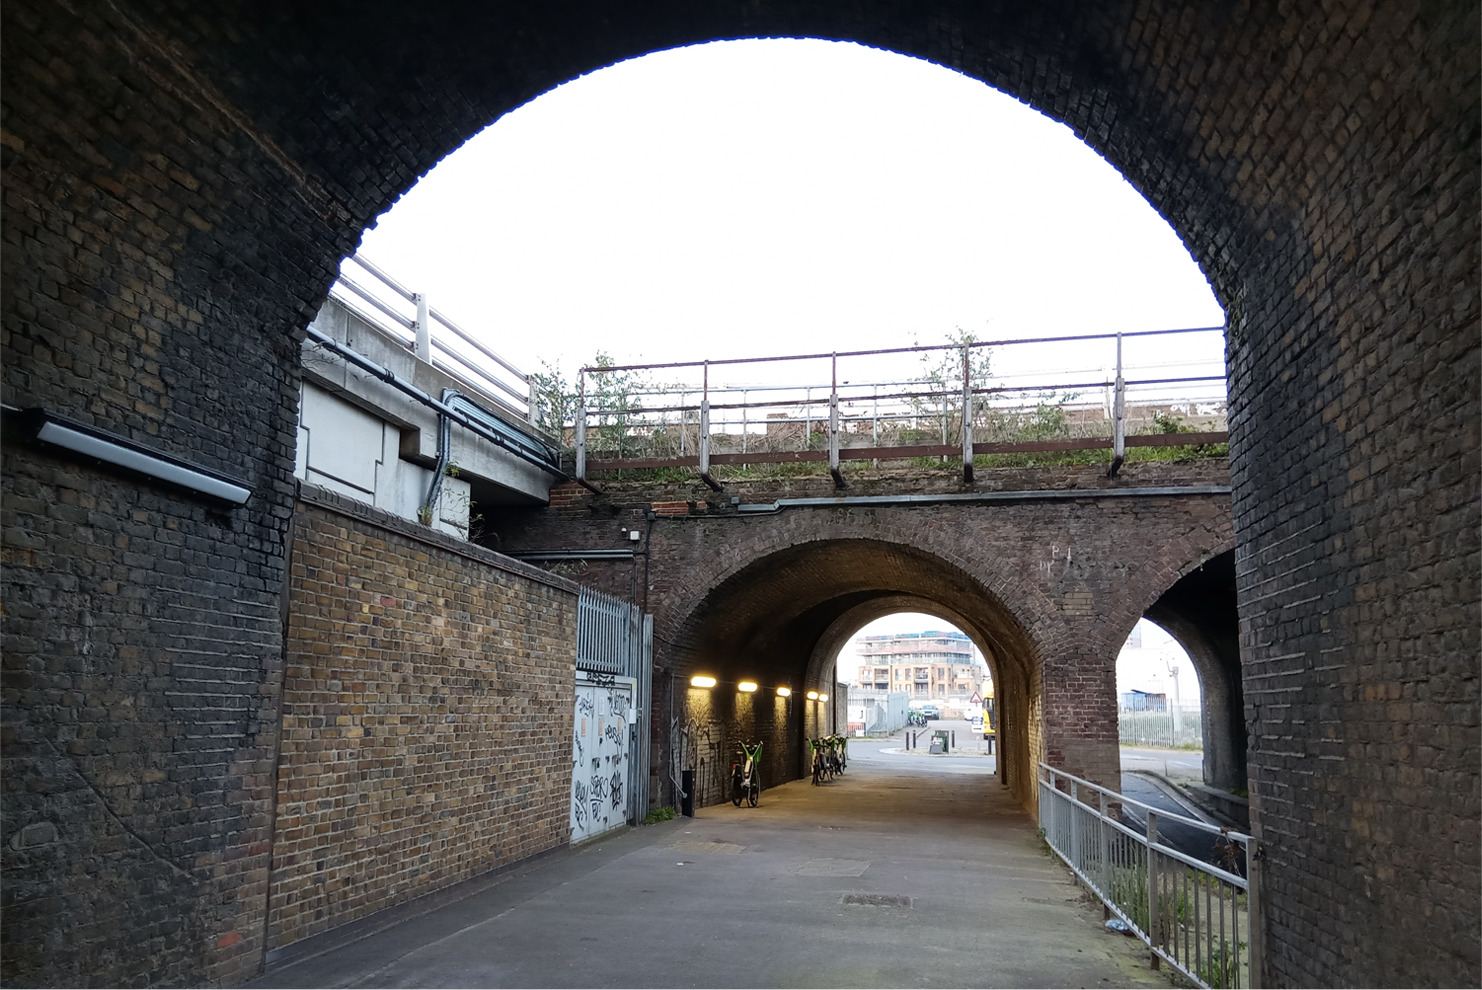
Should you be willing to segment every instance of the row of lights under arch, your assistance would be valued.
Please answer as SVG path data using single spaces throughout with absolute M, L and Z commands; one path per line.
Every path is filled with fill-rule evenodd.
M 697 675 L 692 677 L 690 682 L 692 687 L 707 689 L 713 688 L 719 683 L 715 677 L 704 675 Z M 751 681 L 740 681 L 736 686 L 738 691 L 744 693 L 753 693 L 759 690 L 758 683 Z M 826 702 L 829 698 L 826 693 L 811 690 L 806 693 L 805 697 L 809 700 Z M 775 689 L 778 697 L 786 698 L 792 696 L 792 690 L 786 686 L 780 686 Z

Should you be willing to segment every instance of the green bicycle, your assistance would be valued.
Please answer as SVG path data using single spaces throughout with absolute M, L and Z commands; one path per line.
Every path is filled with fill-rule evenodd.
M 760 740 L 753 748 L 743 742 L 738 745 L 744 758 L 743 762 L 732 764 L 732 805 L 739 807 L 744 798 L 751 807 L 756 807 L 759 800 L 760 787 L 759 756 L 763 744 Z

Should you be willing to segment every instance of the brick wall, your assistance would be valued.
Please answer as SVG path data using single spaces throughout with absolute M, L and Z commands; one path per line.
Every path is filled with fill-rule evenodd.
M 568 839 L 571 786 L 570 720 L 573 716 L 576 598 L 572 583 L 327 493 L 306 491 L 295 516 L 268 936 L 269 948 L 279 947 L 563 844 Z

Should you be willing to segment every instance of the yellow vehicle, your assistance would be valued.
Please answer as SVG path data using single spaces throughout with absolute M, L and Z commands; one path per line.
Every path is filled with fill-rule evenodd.
M 983 710 L 981 721 L 982 738 L 989 742 L 988 753 L 992 753 L 995 734 L 994 721 L 994 693 L 991 684 L 986 690 L 982 700 Z M 975 726 L 979 720 L 975 720 Z

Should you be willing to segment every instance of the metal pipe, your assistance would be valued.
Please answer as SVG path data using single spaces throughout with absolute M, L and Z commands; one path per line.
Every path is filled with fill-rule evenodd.
M 435 522 L 443 479 L 451 459 L 451 424 L 446 414 L 438 413 L 438 447 L 437 458 L 426 498 L 420 514 L 423 524 L 432 527 Z M 450 392 L 457 394 L 454 390 L 444 389 L 443 402 L 448 402 Z
M 764 514 L 777 512 L 786 508 L 926 505 L 940 503 L 967 503 L 1141 497 L 1164 497 L 1230 495 L 1231 486 L 1161 486 L 1156 487 L 1059 490 L 1033 490 L 883 496 L 848 496 L 778 499 L 770 504 L 764 503 L 738 504 L 735 509 L 742 514 Z
M 340 343 L 332 337 L 309 326 L 305 334 L 318 345 L 334 353 L 424 405 L 446 415 L 454 422 L 500 448 L 539 468 L 544 472 L 564 481 L 577 481 L 594 493 L 599 490 L 582 480 L 573 478 L 559 469 L 520 449 L 502 437 L 400 378 L 393 372 Z

